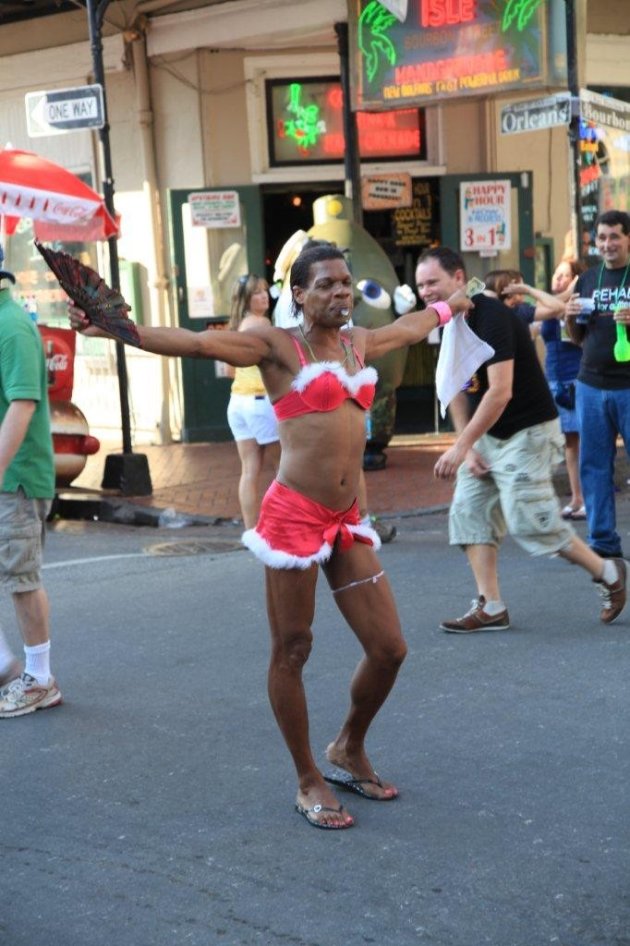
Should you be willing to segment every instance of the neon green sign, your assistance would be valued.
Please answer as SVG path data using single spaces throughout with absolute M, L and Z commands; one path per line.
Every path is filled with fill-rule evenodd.
M 397 53 L 395 45 L 387 35 L 387 31 L 397 22 L 397 18 L 392 14 L 377 0 L 371 0 L 360 15 L 358 23 L 358 46 L 365 59 L 365 68 L 368 81 L 372 81 L 379 70 L 382 59 L 385 65 L 394 66 L 397 61 Z
M 502 17 L 501 28 L 503 32 L 507 31 L 514 22 L 518 31 L 522 31 L 527 25 L 534 15 L 543 0 L 508 0 Z
M 320 121 L 320 109 L 317 104 L 303 105 L 302 100 L 303 86 L 299 83 L 291 83 L 289 90 L 289 102 L 287 106 L 287 112 L 295 117 L 284 121 L 284 136 L 293 139 L 300 148 L 307 149 L 316 145 L 320 137 L 326 130 L 325 122 Z

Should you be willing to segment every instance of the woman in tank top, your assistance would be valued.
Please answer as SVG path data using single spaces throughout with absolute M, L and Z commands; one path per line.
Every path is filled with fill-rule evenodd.
M 270 466 L 274 474 L 277 469 L 280 455 L 278 425 L 263 383 L 259 368 L 255 365 L 243 367 L 229 368 L 233 380 L 227 412 L 227 419 L 236 444 L 241 465 L 238 493 L 242 517 L 246 529 L 252 529 L 258 517 L 261 497 L 260 483 L 264 468 Z M 240 277 L 235 284 L 232 295 L 229 328 L 235 331 L 243 331 L 270 324 L 268 285 L 264 279 L 254 274 L 248 274 Z

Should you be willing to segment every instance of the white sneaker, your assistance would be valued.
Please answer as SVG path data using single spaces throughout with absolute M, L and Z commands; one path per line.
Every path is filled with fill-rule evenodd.
M 43 709 L 59 705 L 62 701 L 62 696 L 53 677 L 46 686 L 41 684 L 28 673 L 22 673 L 19 677 L 3 689 L 0 695 L 0 718 L 10 718 L 25 715 Z
M 9 684 L 16 680 L 20 675 L 22 671 L 22 667 L 17 659 L 13 659 L 5 671 L 0 674 L 0 691 L 4 689 Z

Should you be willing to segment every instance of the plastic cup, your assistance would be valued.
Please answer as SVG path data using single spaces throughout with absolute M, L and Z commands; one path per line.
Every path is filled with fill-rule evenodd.
M 576 324 L 587 324 L 593 311 L 594 311 L 595 307 L 593 299 L 589 297 L 580 297 L 576 300 L 580 307 L 580 311 L 576 318 Z

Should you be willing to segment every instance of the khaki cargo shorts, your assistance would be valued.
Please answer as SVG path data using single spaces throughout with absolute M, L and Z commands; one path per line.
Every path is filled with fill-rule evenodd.
M 37 590 L 42 586 L 41 575 L 42 553 L 45 531 L 45 521 L 51 507 L 51 501 L 40 499 L 28 499 L 21 488 L 16 493 L 0 492 L 0 581 L 12 594 Z
M 560 504 L 552 483 L 553 469 L 564 457 L 564 442 L 558 419 L 524 429 L 505 441 L 485 434 L 474 446 L 491 468 L 491 473 L 481 478 L 473 476 L 464 463 L 458 470 L 455 489 L 449 515 L 449 544 L 463 546 L 481 544 L 498 546 L 507 533 L 531 555 L 549 555 L 561 551 L 570 544 L 575 534 L 573 529 L 561 516 Z

